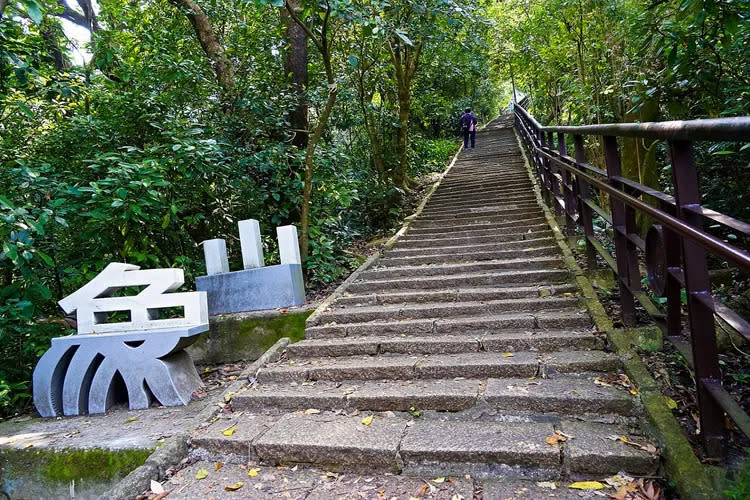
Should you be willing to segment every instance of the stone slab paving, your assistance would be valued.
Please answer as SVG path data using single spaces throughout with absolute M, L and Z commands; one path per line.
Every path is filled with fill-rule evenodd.
M 463 152 L 405 235 L 336 293 L 337 298 L 311 316 L 306 329 L 307 339 L 289 347 L 280 360 L 262 367 L 244 390 L 234 396 L 230 414 L 194 435 L 193 452 L 207 469 L 217 460 L 228 462 L 215 483 L 191 479 L 195 468 L 185 470 L 185 494 L 222 498 L 221 485 L 242 476 L 247 467 L 259 467 L 270 476 L 257 487 L 257 476 L 242 486 L 247 498 L 298 498 L 581 498 L 590 494 L 569 491 L 565 486 L 576 477 L 602 478 L 623 471 L 635 474 L 656 474 L 659 454 L 639 433 L 640 402 L 623 388 L 597 386 L 596 378 L 616 374 L 622 365 L 618 356 L 604 351 L 605 341 L 597 334 L 559 249 L 533 196 L 532 188 L 513 132 L 500 119 L 480 134 L 480 150 Z M 225 437 L 224 431 L 236 421 L 237 433 Z

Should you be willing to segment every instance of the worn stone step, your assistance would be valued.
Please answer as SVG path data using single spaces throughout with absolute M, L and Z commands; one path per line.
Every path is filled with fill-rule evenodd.
M 365 466 L 371 470 L 395 471 L 399 469 L 396 458 L 398 446 L 407 424 L 407 420 L 396 417 L 385 418 L 379 417 L 373 418 L 370 425 L 362 425 L 362 416 L 350 417 L 330 415 L 318 415 L 288 414 L 254 442 L 255 452 L 260 459 L 274 463 L 284 463 L 288 462 L 322 464 L 326 465 Z
M 417 420 L 408 430 L 400 445 L 400 454 L 407 474 L 412 470 L 417 473 L 427 467 L 439 472 L 450 471 L 454 474 L 472 473 L 476 470 L 469 464 L 481 464 L 485 466 L 506 466 L 499 469 L 506 474 L 515 468 L 534 469 L 537 477 L 554 477 L 562 467 L 560 449 L 556 446 L 550 446 L 545 441 L 546 437 L 555 433 L 552 423 L 472 421 L 448 420 L 441 421 L 427 420 Z
M 479 220 L 486 221 L 508 220 L 510 218 L 516 218 L 522 215 L 528 215 L 533 213 L 542 214 L 541 208 L 537 207 L 517 207 L 509 206 L 508 208 L 484 213 L 467 213 L 444 216 L 424 216 L 419 218 L 420 225 L 440 224 L 448 226 L 454 223 L 461 224 L 467 222 Z
M 476 402 L 478 394 L 483 388 L 483 381 L 476 379 L 468 379 L 458 380 L 418 380 L 372 381 L 354 380 L 341 383 L 324 382 L 285 384 L 274 383 L 258 384 L 255 388 L 234 396 L 231 408 L 235 411 L 275 408 L 286 409 L 317 409 L 321 410 L 352 409 L 376 411 L 408 411 L 412 408 L 423 410 L 456 411 L 471 408 Z
M 554 328 L 588 328 L 591 323 L 589 316 L 581 312 L 558 311 L 549 313 L 543 312 L 511 313 L 453 318 L 431 318 L 404 320 L 376 321 L 338 324 L 334 322 L 317 326 L 306 327 L 306 338 L 338 338 L 371 335 L 407 335 L 411 334 L 428 335 L 471 333 L 497 333 L 501 330 L 510 328 L 521 329 Z
M 561 375 L 549 378 L 536 378 L 532 380 L 519 378 L 489 379 L 482 397 L 491 406 L 499 410 L 514 412 L 552 413 L 574 415 L 598 414 L 603 415 L 607 414 L 627 416 L 633 415 L 635 410 L 634 397 L 624 390 L 596 385 L 593 377 L 577 377 Z
M 481 422 L 453 420 L 417 420 L 408 430 L 400 445 L 399 451 L 407 474 L 424 474 L 426 470 L 443 475 L 457 475 L 469 472 L 482 475 L 494 475 L 556 479 L 566 470 L 612 475 L 621 471 L 635 475 L 649 475 L 655 473 L 659 457 L 618 441 L 601 438 L 606 435 L 628 435 L 628 427 L 615 425 L 569 422 L 554 425 L 550 423 Z M 558 430 L 580 436 L 553 446 L 548 445 L 544 439 Z
M 338 324 L 390 320 L 396 320 L 474 316 L 489 315 L 499 313 L 549 311 L 578 308 L 579 300 L 575 297 L 557 297 L 550 296 L 544 297 L 479 301 L 441 302 L 415 304 L 405 304 L 366 306 L 338 306 L 307 324 L 312 326 L 334 322 Z
M 372 291 L 376 292 L 401 290 L 405 289 L 416 290 L 442 289 L 455 287 L 486 286 L 490 287 L 502 284 L 549 284 L 566 282 L 570 277 L 569 271 L 564 269 L 521 270 L 516 270 L 489 272 L 475 272 L 456 274 L 448 276 L 430 276 L 415 278 L 360 279 L 350 284 L 349 291 L 357 293 Z
M 394 354 L 451 354 L 469 352 L 511 352 L 533 350 L 540 352 L 558 351 L 564 349 L 599 349 L 604 347 L 604 339 L 587 331 L 555 330 L 505 330 L 500 333 L 492 334 L 465 334 L 424 336 L 416 335 L 394 336 L 376 336 L 323 339 L 307 339 L 287 346 L 288 356 L 293 359 L 315 357 L 338 357 L 356 355 Z
M 385 253 L 386 256 L 399 257 L 411 255 L 444 255 L 452 253 L 480 253 L 484 251 L 496 251 L 543 247 L 556 247 L 551 231 L 541 231 L 507 235 L 472 237 L 462 237 L 450 239 L 437 239 L 405 242 L 397 245 Z M 559 246 L 556 252 L 560 253 Z
M 539 209 L 532 210 L 521 210 L 508 212 L 507 214 L 495 216 L 484 216 L 480 215 L 455 218 L 447 222 L 444 220 L 434 220 L 418 219 L 414 226 L 419 229 L 430 228 L 439 228 L 443 230 L 454 227 L 463 229 L 465 228 L 461 226 L 497 223 L 510 223 L 526 217 L 541 217 L 543 212 Z
M 280 382 L 329 381 L 364 380 L 392 380 L 453 378 L 528 377 L 535 376 L 539 370 L 538 353 L 522 351 L 507 357 L 503 354 L 482 352 L 439 355 L 397 355 L 355 356 L 340 358 L 312 358 L 304 360 L 283 360 L 260 369 L 257 378 L 258 383 Z
M 546 239 L 555 243 L 551 239 L 553 234 L 550 228 L 542 228 L 535 230 L 530 228 L 523 232 L 511 233 L 501 233 L 490 235 L 457 236 L 444 238 L 424 238 L 416 240 L 410 240 L 399 241 L 387 254 L 395 253 L 397 256 L 401 250 L 413 250 L 418 248 L 437 249 L 450 249 L 457 248 L 457 251 L 466 252 L 472 249 L 462 247 L 477 247 L 480 251 L 489 248 L 482 245 L 494 245 L 494 247 L 489 247 L 497 250 L 506 249 L 502 244 L 505 243 L 518 243 L 524 241 L 539 242 L 536 240 L 541 240 Z
M 376 267 L 361 273 L 361 279 L 366 280 L 405 277 L 419 277 L 423 279 L 427 277 L 461 275 L 478 272 L 488 272 L 508 270 L 521 270 L 531 268 L 538 270 L 553 270 L 562 267 L 562 259 L 558 256 L 544 256 L 528 259 L 515 259 L 475 262 L 412 266 Z
M 464 253 L 452 251 L 448 253 L 407 255 L 402 257 L 396 256 L 384 256 L 378 261 L 380 265 L 387 267 L 392 266 L 411 266 L 427 264 L 444 264 L 475 261 L 521 259 L 529 259 L 542 256 L 554 256 L 559 255 L 560 251 L 559 247 L 553 246 L 536 246 L 532 248 L 509 249 L 503 250 L 485 250 L 477 253 L 472 247 L 467 247 L 468 251 Z
M 608 475 L 618 471 L 624 471 L 629 474 L 636 475 L 652 475 L 656 473 L 659 463 L 658 455 L 646 452 L 634 446 L 630 446 L 615 438 L 623 435 L 632 442 L 635 438 L 639 442 L 648 443 L 646 439 L 642 437 L 633 438 L 628 427 L 604 424 L 581 422 L 563 421 L 560 423 L 561 431 L 573 437 L 564 443 L 564 460 L 569 472 L 576 474 L 599 474 Z
M 535 201 L 521 202 L 509 202 L 505 200 L 498 200 L 493 206 L 489 206 L 473 209 L 467 208 L 461 211 L 444 211 L 423 213 L 419 219 L 423 221 L 444 221 L 449 224 L 453 220 L 479 216 L 501 216 L 505 217 L 512 214 L 526 213 L 533 210 L 537 210 L 538 207 Z
M 485 203 L 491 200 L 501 200 L 506 196 L 517 196 L 529 193 L 530 185 L 527 181 L 524 183 L 513 186 L 498 187 L 486 189 L 479 188 L 471 189 L 465 191 L 458 187 L 453 190 L 443 192 L 439 190 L 431 197 L 427 206 L 433 208 L 448 204 L 453 204 L 461 202 L 469 203 L 481 202 Z
M 472 408 L 480 398 L 495 409 L 516 414 L 596 415 L 600 417 L 608 415 L 631 416 L 635 412 L 634 397 L 625 391 L 596 385 L 593 377 L 559 376 L 555 378 L 505 378 L 475 379 L 421 379 L 386 381 L 356 380 L 333 382 L 329 381 L 256 384 L 252 389 L 236 395 L 232 399 L 232 411 L 272 409 L 312 409 L 325 410 L 348 409 L 379 411 L 437 410 L 453 412 Z
M 545 224 L 546 220 L 540 215 L 530 215 L 527 217 L 520 217 L 511 221 L 506 221 L 495 223 L 484 223 L 461 225 L 454 224 L 449 227 L 437 227 L 419 228 L 418 222 L 411 226 L 405 237 L 433 235 L 437 238 L 443 235 L 466 233 L 482 230 L 490 230 L 506 228 L 511 228 L 515 230 L 521 229 L 525 232 L 529 229 L 528 225 Z
M 424 240 L 429 240 L 433 242 L 437 242 L 454 239 L 484 237 L 492 237 L 500 235 L 522 235 L 530 232 L 533 233 L 549 231 L 549 226 L 545 224 L 536 224 L 509 226 L 497 228 L 473 229 L 452 232 L 448 231 L 440 233 L 428 233 L 422 234 L 409 232 L 405 235 L 399 238 L 399 243 L 407 243 L 420 242 Z
M 337 299 L 334 305 L 365 305 L 411 303 L 483 300 L 494 300 L 516 298 L 528 298 L 560 295 L 566 293 L 575 293 L 578 289 L 574 284 L 564 284 L 562 285 L 536 286 L 511 286 L 492 288 L 463 288 L 448 290 L 422 291 L 408 292 L 376 293 L 363 295 L 347 293 Z
M 528 196 L 526 197 L 503 197 L 502 200 L 488 200 L 484 203 L 466 204 L 458 204 L 454 205 L 429 207 L 423 210 L 422 215 L 427 217 L 438 216 L 451 216 L 469 213 L 473 214 L 490 212 L 498 210 L 500 208 L 524 206 L 534 207 L 537 203 L 535 197 Z

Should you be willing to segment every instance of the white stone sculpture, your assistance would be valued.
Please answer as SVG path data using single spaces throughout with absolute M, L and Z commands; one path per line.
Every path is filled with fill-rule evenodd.
M 141 270 L 138 266 L 120 263 L 111 263 L 89 283 L 59 302 L 65 312 L 77 314 L 78 335 L 53 338 L 51 348 L 42 356 L 33 373 L 34 404 L 43 417 L 89 413 L 104 413 L 116 399 L 114 379 L 119 374 L 125 384 L 130 409 L 148 408 L 153 397 L 163 406 L 187 405 L 194 390 L 202 383 L 185 347 L 197 340 L 197 335 L 209 329 L 206 292 L 171 293 L 184 283 L 184 272 L 180 269 Z M 134 295 L 119 297 L 113 296 L 119 290 L 131 287 L 146 287 Z M 159 319 L 160 310 L 169 309 L 175 314 L 175 308 L 181 309 L 181 317 Z M 124 321 L 109 322 L 113 313 L 127 313 L 129 317 Z

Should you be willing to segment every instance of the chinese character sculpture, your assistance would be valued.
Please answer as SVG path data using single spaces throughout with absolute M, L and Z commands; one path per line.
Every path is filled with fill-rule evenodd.
M 68 313 L 76 312 L 78 335 L 53 338 L 51 347 L 42 357 L 34 370 L 33 379 L 34 404 L 43 417 L 107 412 L 115 400 L 118 374 L 124 382 L 130 409 L 146 409 L 154 398 L 163 406 L 187 405 L 194 390 L 201 386 L 201 382 L 191 358 L 184 348 L 193 343 L 208 327 L 207 297 L 204 292 L 171 293 L 184 283 L 184 272 L 180 269 L 140 270 L 138 266 L 120 263 L 111 263 L 89 283 L 58 303 Z M 133 296 L 114 296 L 120 291 L 133 290 L 133 287 L 145 287 Z M 160 318 L 160 313 L 165 311 L 181 317 Z
M 239 228 L 244 270 L 230 272 L 228 262 L 225 239 L 214 239 L 203 242 L 207 275 L 196 278 L 196 288 L 208 293 L 208 310 L 210 315 L 225 314 L 257 310 L 281 308 L 302 305 L 305 301 L 304 283 L 296 227 L 292 225 L 277 228 L 281 265 L 265 266 L 258 220 L 239 221 Z

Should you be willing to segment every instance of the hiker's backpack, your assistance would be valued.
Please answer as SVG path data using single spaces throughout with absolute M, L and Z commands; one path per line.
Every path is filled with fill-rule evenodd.
M 467 117 L 467 114 L 464 114 L 461 119 L 462 127 L 462 131 L 467 133 L 470 129 L 471 123 L 472 121 L 470 116 Z

